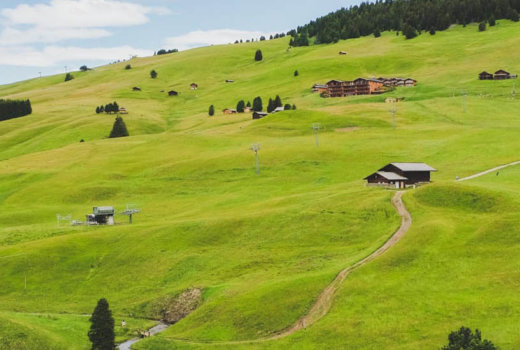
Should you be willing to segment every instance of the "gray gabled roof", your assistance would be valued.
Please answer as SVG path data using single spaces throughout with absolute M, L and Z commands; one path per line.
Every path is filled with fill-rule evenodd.
M 388 180 L 393 181 L 404 181 L 408 180 L 407 178 L 399 175 L 395 173 L 391 172 L 389 172 L 379 171 L 375 173 L 370 175 L 364 179 L 366 180 L 371 176 L 377 174 L 383 177 Z
M 438 171 L 437 170 L 424 163 L 391 163 L 391 166 L 392 165 L 403 171 L 431 171 L 433 172 Z

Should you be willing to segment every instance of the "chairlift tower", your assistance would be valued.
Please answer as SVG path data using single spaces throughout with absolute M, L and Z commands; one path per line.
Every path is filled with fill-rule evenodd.
M 259 175 L 260 173 L 259 157 L 258 152 L 260 149 L 260 144 L 256 143 L 257 144 L 252 144 L 250 147 L 250 151 L 251 149 L 254 153 L 255 151 L 256 169 L 256 174 Z
M 134 204 L 127 204 L 126 208 L 127 209 L 122 212 L 118 214 L 123 215 L 124 215 L 128 216 L 129 220 L 129 224 L 132 224 L 133 222 L 133 215 L 141 212 L 141 210 L 137 208 L 136 207 Z
M 313 123 L 312 128 L 314 131 L 315 135 L 315 139 L 316 147 L 319 147 L 319 131 L 321 128 L 321 124 L 319 123 Z

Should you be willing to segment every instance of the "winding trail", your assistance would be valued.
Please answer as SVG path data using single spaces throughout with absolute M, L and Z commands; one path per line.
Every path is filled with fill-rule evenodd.
M 480 177 L 481 176 L 497 171 L 511 166 L 520 165 L 520 161 L 515 161 L 517 162 L 514 162 L 496 167 L 479 173 L 463 178 L 457 179 L 458 183 L 459 182 L 465 181 Z
M 168 337 L 164 338 L 171 340 L 191 344 L 209 344 L 222 345 L 245 344 L 264 342 L 284 338 L 315 323 L 328 313 L 332 305 L 336 291 L 348 276 L 352 272 L 365 265 L 383 254 L 395 245 L 406 233 L 409 229 L 412 223 L 412 218 L 405 206 L 402 200 L 403 191 L 398 191 L 391 201 L 401 218 L 401 224 L 398 230 L 379 248 L 368 256 L 354 264 L 342 270 L 335 278 L 320 294 L 306 315 L 304 315 L 291 326 L 273 335 L 267 337 L 250 340 L 230 341 L 210 341 L 196 340 Z

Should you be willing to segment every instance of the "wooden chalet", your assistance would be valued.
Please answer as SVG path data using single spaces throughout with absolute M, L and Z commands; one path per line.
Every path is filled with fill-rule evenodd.
M 437 170 L 424 163 L 391 163 L 365 178 L 369 186 L 370 185 L 393 187 L 399 189 L 420 184 L 431 182 L 431 172 L 436 172 Z
M 341 51 L 340 50 L 339 55 L 347 55 L 347 52 L 345 51 Z
M 119 113 L 122 114 L 128 114 L 128 112 L 126 108 L 124 107 L 120 107 L 119 109 Z
M 193 82 L 190 86 L 191 89 L 193 90 L 197 90 L 198 88 L 198 84 L 194 83 Z
M 479 74 L 479 80 L 493 80 L 494 78 L 493 74 L 489 73 L 485 71 L 484 71 Z
M 141 88 L 139 87 L 133 87 L 132 90 L 135 91 L 141 91 Z
M 172 90 L 168 92 L 168 95 L 171 96 L 178 96 L 179 93 L 177 91 L 173 90 Z
M 498 70 L 498 71 L 494 73 L 494 80 L 504 80 L 509 79 L 511 78 L 511 74 L 508 72 L 504 70 Z
M 327 88 L 327 93 L 329 97 L 342 97 L 358 95 L 366 95 L 382 93 L 382 89 L 383 85 L 382 81 L 376 79 L 372 79 L 358 78 L 357 80 L 351 81 L 331 80 L 326 84 Z
M 312 88 L 313 92 L 316 93 L 320 93 L 320 94 L 324 92 L 328 92 L 328 88 L 327 85 L 319 84 L 314 84 Z
M 252 119 L 260 119 L 268 115 L 268 113 L 264 112 L 260 112 L 254 111 L 252 115 Z
M 229 83 L 234 83 L 234 80 L 227 80 L 224 82 Z
M 223 113 L 227 115 L 234 114 L 238 113 L 237 112 L 237 111 L 238 110 L 234 109 L 227 108 L 223 110 Z

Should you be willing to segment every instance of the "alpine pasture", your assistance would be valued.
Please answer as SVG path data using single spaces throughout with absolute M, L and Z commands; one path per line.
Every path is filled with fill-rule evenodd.
M 520 70 L 520 24 L 503 20 L 483 33 L 474 24 L 407 40 L 394 32 L 331 44 L 288 49 L 288 39 L 209 47 L 129 61 L 74 73 L 75 79 L 64 83 L 64 75 L 41 78 L 0 87 L 1 98 L 31 99 L 34 114 L 0 123 L 0 339 L 13 348 L 88 349 L 88 317 L 99 298 L 107 298 L 119 325 L 122 318 L 128 321 L 128 329 L 115 328 L 119 341 L 136 335 L 130 331 L 152 326 L 154 304 L 166 296 L 174 296 L 189 288 L 202 288 L 203 301 L 199 308 L 165 332 L 136 344 L 135 349 L 263 348 L 436 349 L 443 345 L 449 332 L 463 325 L 479 329 L 503 350 L 520 348 L 520 313 L 516 307 L 520 287 L 519 166 L 456 184 L 456 179 L 520 159 L 520 99 L 515 94 L 515 80 L 478 81 L 479 72 L 504 69 L 517 74 Z M 363 177 L 393 161 L 420 161 L 439 169 L 433 184 L 405 193 L 403 199 L 414 220 L 410 230 L 398 244 L 383 255 L 352 273 L 343 283 L 328 314 L 312 326 L 280 340 L 254 342 L 289 327 L 308 311 L 316 298 L 341 270 L 378 250 L 400 225 L 400 218 L 390 202 L 394 191 L 364 186 Z M 412 77 L 419 82 L 416 88 L 399 88 L 385 95 L 327 99 L 311 92 L 312 85 L 330 80 L 380 76 Z M 130 226 L 122 215 L 114 227 L 72 227 L 56 223 L 56 214 L 69 214 L 80 221 L 96 205 L 111 205 L 123 210 L 129 202 L 143 209 Z M 250 114 L 223 115 L 222 110 L 261 95 L 266 108 L 268 99 L 277 95 L 298 108 L 253 121 Z M 116 115 L 96 114 L 95 107 L 115 100 L 130 112 L 123 116 L 131 137 L 107 139 Z M 386 97 L 406 97 L 397 107 L 395 126 Z M 254 154 L 248 147 L 259 142 L 260 174 L 256 176 Z M 315 144 L 312 123 L 321 123 L 319 148 Z M 262 49 L 263 61 L 254 61 L 255 50 Z M 215 116 L 208 117 L 208 106 L 215 105 Z M 157 70 L 157 79 L 150 79 L 150 70 Z M 178 96 L 167 96 L 170 89 L 180 92 Z M 192 82 L 198 83 L 198 90 L 189 89 Z

